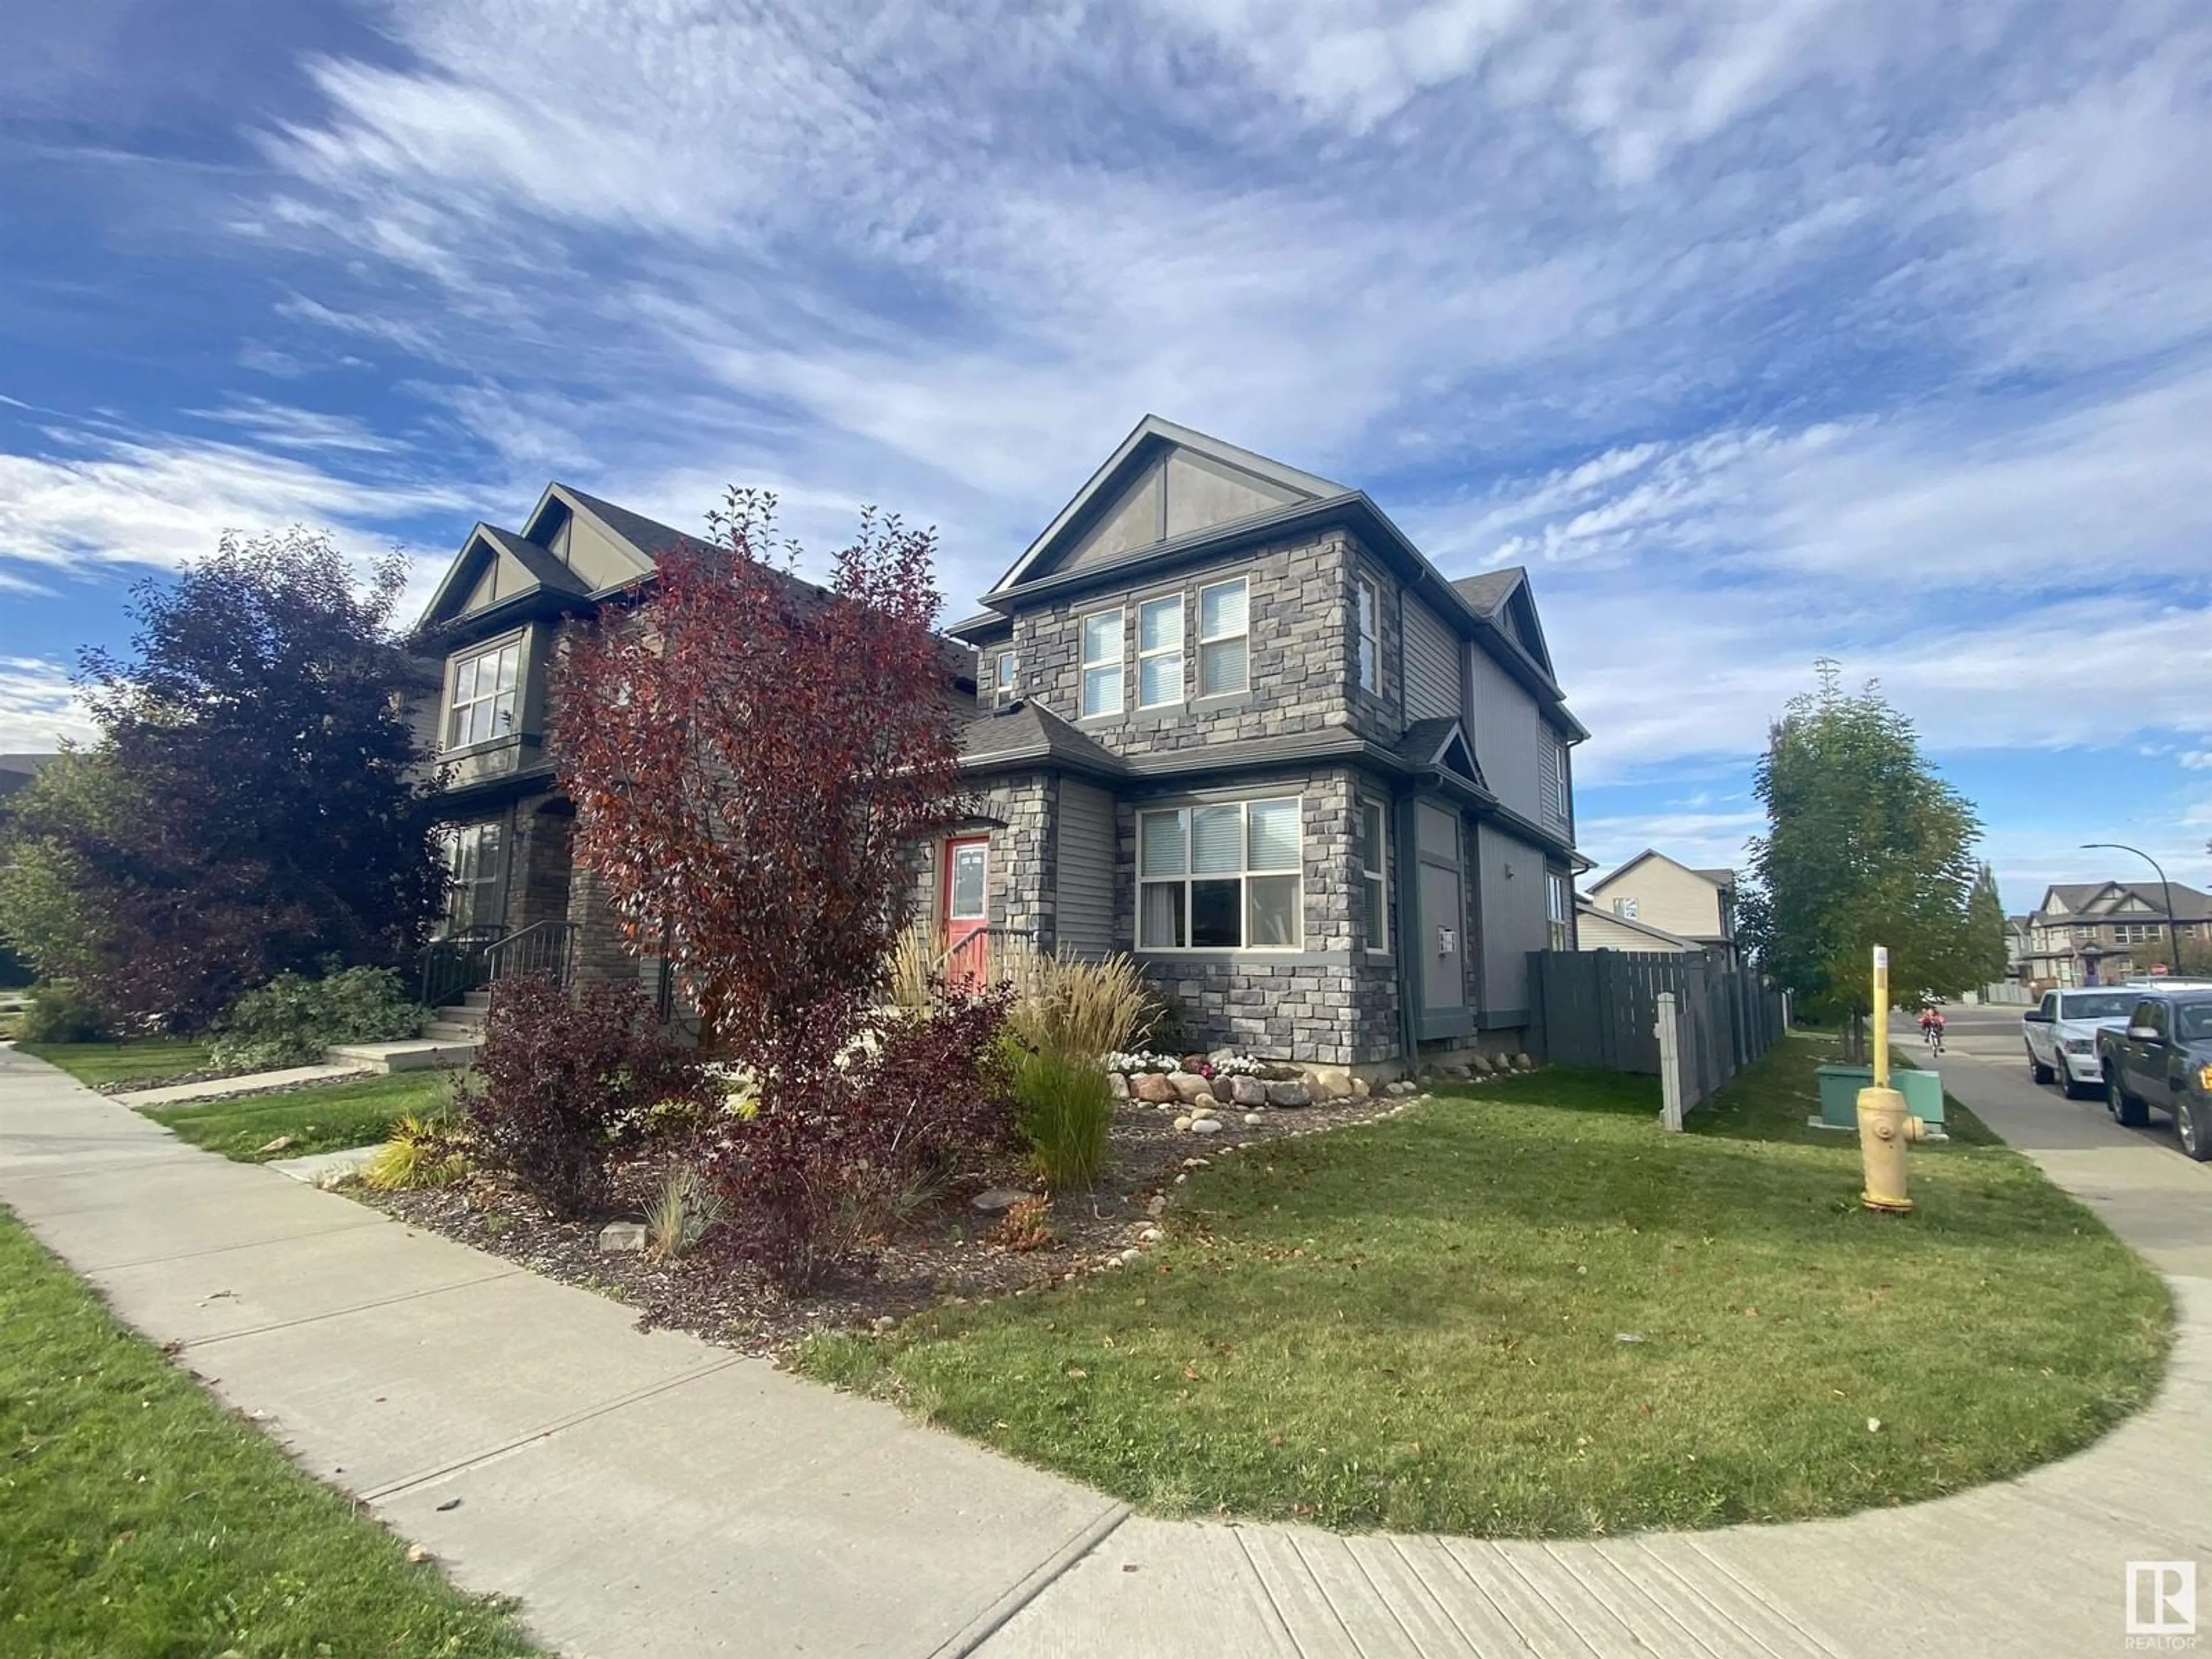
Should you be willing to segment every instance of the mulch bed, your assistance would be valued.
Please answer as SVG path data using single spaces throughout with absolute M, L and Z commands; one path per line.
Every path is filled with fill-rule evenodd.
M 1086 1271 L 1101 1271 L 1133 1247 L 1190 1158 L 1211 1158 L 1229 1149 L 1387 1116 L 1416 1097 L 1376 1096 L 1296 1108 L 1268 1108 L 1249 1126 L 1242 1112 L 1224 1113 L 1223 1133 L 1201 1136 L 1174 1128 L 1176 1114 L 1131 1101 L 1118 1107 L 1109 1139 L 1109 1173 L 1095 1192 L 1060 1198 L 1047 1218 L 1055 1243 L 1021 1251 L 989 1240 L 1000 1216 L 975 1208 L 972 1199 L 990 1188 L 1033 1190 L 1034 1182 L 1012 1152 L 959 1176 L 940 1200 L 921 1212 L 855 1276 L 799 1297 L 786 1295 L 745 1265 L 717 1256 L 710 1248 L 672 1263 L 642 1255 L 601 1253 L 598 1223 L 553 1221 L 520 1194 L 490 1178 L 474 1177 L 452 1188 L 377 1193 L 353 1184 L 348 1193 L 404 1220 L 519 1263 L 532 1271 L 605 1294 L 641 1310 L 640 1328 L 675 1328 L 748 1353 L 775 1353 L 811 1334 L 897 1319 L 954 1297 L 976 1300 L 1036 1289 Z M 617 1171 L 617 1220 L 641 1217 L 659 1170 L 642 1160 Z
M 222 1080 L 236 1077 L 249 1076 L 270 1067 L 234 1066 L 201 1069 L 166 1075 L 119 1079 L 95 1085 L 95 1091 L 108 1096 L 135 1093 L 155 1089 Z M 242 1091 L 239 1093 L 255 1092 L 258 1091 Z

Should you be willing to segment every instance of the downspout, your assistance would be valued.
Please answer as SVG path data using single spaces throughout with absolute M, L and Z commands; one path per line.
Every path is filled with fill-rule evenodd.
M 1421 991 L 1415 955 L 1419 931 L 1418 906 L 1419 864 L 1414 827 L 1414 794 L 1409 791 L 1391 797 L 1395 866 L 1398 888 L 1395 919 L 1394 960 L 1398 980 L 1401 1057 L 1409 1072 L 1418 1065 L 1418 1024 Z

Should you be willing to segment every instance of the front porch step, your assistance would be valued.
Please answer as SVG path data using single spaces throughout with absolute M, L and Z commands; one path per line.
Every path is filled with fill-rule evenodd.
M 482 1021 L 454 1020 L 442 1017 L 445 1011 L 441 1011 L 441 1017 L 428 1024 L 423 1035 L 432 1040 L 473 1043 L 482 1042 L 483 1027 Z
M 337 1045 L 325 1050 L 325 1062 L 336 1065 L 351 1065 L 385 1073 L 428 1069 L 463 1067 L 473 1063 L 481 1044 L 475 1039 L 456 1040 L 428 1037 L 420 1039 L 386 1042 Z
M 484 988 L 468 991 L 464 994 L 461 1005 L 467 1009 L 480 1012 L 488 1010 L 490 1003 L 490 992 Z

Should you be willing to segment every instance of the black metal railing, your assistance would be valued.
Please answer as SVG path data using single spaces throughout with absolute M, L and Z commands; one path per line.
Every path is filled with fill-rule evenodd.
M 490 976 L 489 952 L 505 936 L 506 929 L 496 926 L 478 926 L 460 929 L 428 945 L 422 953 L 421 1002 L 432 1008 L 443 1006 L 488 982 Z
M 488 948 L 488 981 L 520 975 L 550 974 L 563 987 L 569 982 L 573 970 L 577 925 L 563 921 L 540 921 L 502 938 Z

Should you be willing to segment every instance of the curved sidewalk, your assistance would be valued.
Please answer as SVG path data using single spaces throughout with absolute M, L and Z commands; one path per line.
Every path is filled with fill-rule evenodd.
M 208 1156 L 38 1062 L 0 1048 L 0 1199 L 134 1324 L 267 1425 L 310 1471 L 358 1494 L 473 1589 L 515 1594 L 541 1638 L 570 1659 L 686 1659 L 694 1655 L 1101 1656 L 1599 1656 L 2117 1655 L 2129 1650 L 2123 1620 L 2126 1562 L 2197 1560 L 2212 1632 L 2212 1170 L 1978 1060 L 1951 1065 L 1950 1090 L 2095 1208 L 2169 1275 L 2180 1310 L 2173 1368 L 2154 1405 L 2084 1454 L 2017 1480 L 1932 1504 L 1829 1522 L 1559 1545 L 1330 1534 L 1306 1529 L 1150 1522 L 1092 1492 L 677 1333 L 637 1333 L 626 1310 L 266 1171 Z

